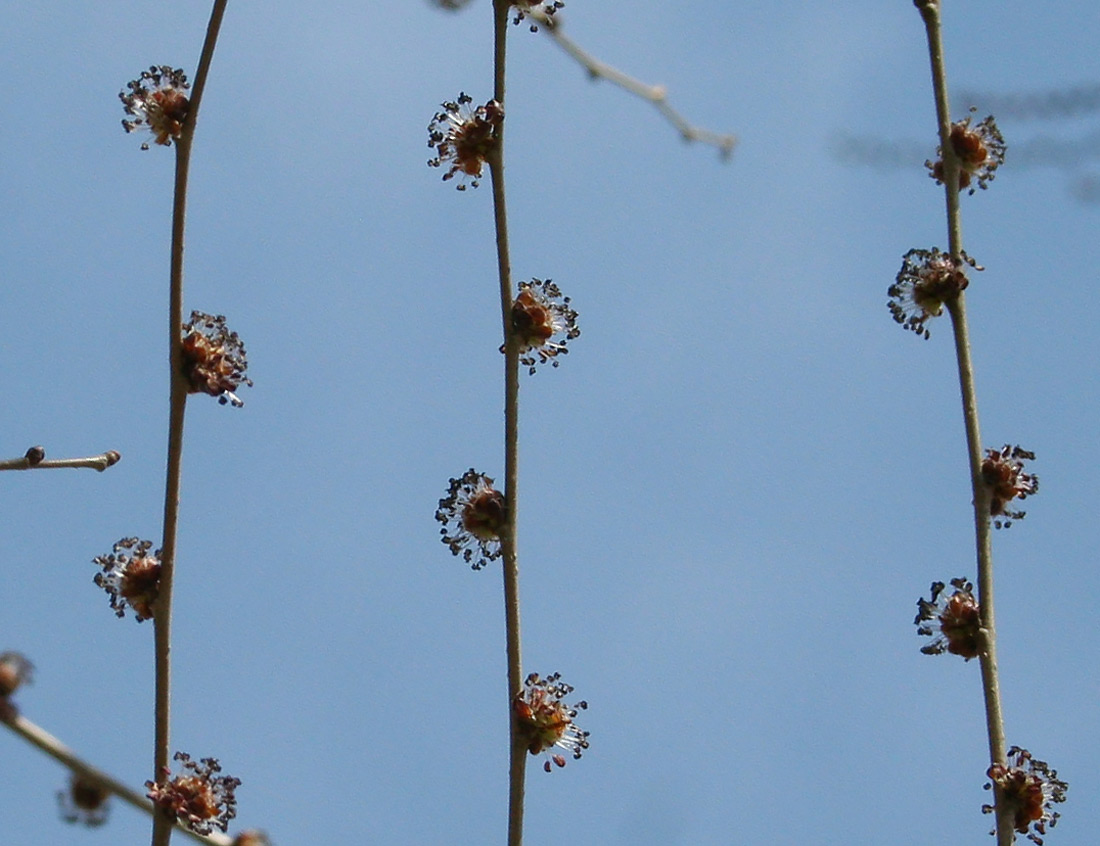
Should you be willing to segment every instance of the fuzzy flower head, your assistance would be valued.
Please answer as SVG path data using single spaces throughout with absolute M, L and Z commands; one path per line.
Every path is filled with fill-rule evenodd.
M 934 582 L 931 587 L 931 599 L 918 599 L 918 614 L 914 621 L 919 635 L 932 639 L 920 649 L 923 654 L 934 655 L 949 652 L 969 660 L 980 654 L 980 606 L 973 594 L 973 584 L 962 578 L 951 579 L 952 594 L 948 595 L 943 582 Z
M 957 262 L 950 255 L 934 247 L 929 250 L 911 249 L 903 258 L 903 264 L 894 283 L 887 291 L 890 298 L 888 306 L 896 323 L 926 339 L 931 335 L 925 325 L 928 320 L 942 314 L 944 304 L 956 298 L 968 285 L 969 281 L 962 265 L 967 264 L 978 270 L 984 269 L 965 253 L 961 253 L 961 261 Z
M 159 580 L 161 572 L 160 550 L 151 553 L 152 541 L 130 537 L 122 539 L 114 545 L 112 554 L 97 557 L 92 560 L 104 570 L 94 576 L 95 584 L 108 593 L 111 607 L 119 618 L 124 617 L 127 605 L 132 609 L 138 622 L 153 618 L 159 591 Z
M 973 113 L 961 121 L 952 124 L 949 139 L 954 153 L 959 163 L 959 191 L 969 187 L 969 194 L 973 195 L 976 189 L 970 185 L 975 179 L 979 188 L 986 189 L 995 176 L 995 172 L 1005 159 L 1006 145 L 993 117 L 989 116 L 972 127 Z M 925 161 L 931 177 L 940 185 L 946 181 L 942 147 L 937 147 L 937 154 L 940 158 L 935 162 Z
M 79 824 L 89 827 L 98 827 L 107 822 L 110 808 L 108 801 L 110 793 L 100 785 L 75 773 L 71 776 L 68 790 L 57 792 L 62 819 L 71 824 Z
M 1013 746 L 1007 752 L 1007 764 L 993 764 L 986 773 L 992 782 L 984 786 L 990 790 L 995 784 L 1000 794 L 1000 799 L 1012 812 L 1015 832 L 1027 835 L 1027 839 L 1038 845 L 1042 846 L 1047 827 L 1053 828 L 1061 815 L 1052 809 L 1052 805 L 1064 802 L 1068 784 L 1057 778 L 1057 771 L 1050 768 L 1047 763 L 1033 758 L 1028 750 Z M 983 813 L 995 813 L 995 806 L 986 804 L 982 808 Z
M 567 765 L 563 754 L 550 752 L 556 747 L 568 751 L 575 760 L 581 758 L 583 751 L 589 747 L 589 732 L 580 730 L 574 722 L 579 710 L 587 709 L 587 702 L 581 701 L 571 706 L 561 701 L 573 691 L 573 687 L 560 681 L 559 672 L 543 679 L 536 673 L 531 673 L 525 681 L 523 690 L 513 701 L 514 714 L 529 751 L 533 756 L 546 751 L 548 759 L 544 764 L 544 771 L 551 772 L 551 762 L 560 767 Z
M 457 174 L 462 174 L 456 189 L 465 191 L 466 183 L 462 180 L 471 176 L 470 184 L 476 188 L 488 157 L 498 144 L 499 130 L 504 118 L 503 106 L 494 99 L 482 106 L 471 108 L 472 98 L 461 92 L 457 101 L 443 102 L 441 111 L 436 114 L 429 126 L 429 147 L 434 148 L 436 156 L 428 161 L 428 165 L 434 167 L 448 166 L 448 170 L 442 177 L 444 181 L 450 180 Z
M 241 832 L 236 835 L 231 846 L 271 846 L 270 840 L 264 832 L 254 829 L 250 829 Z
M 552 29 L 554 25 L 553 15 L 565 5 L 559 0 L 513 0 L 512 4 L 515 15 L 512 21 L 514 25 L 518 25 L 526 18 L 531 17 L 530 32 L 538 32 L 538 27 L 534 20 L 541 20 Z
M 207 836 L 215 828 L 225 832 L 231 819 L 236 816 L 235 790 L 241 783 L 240 779 L 216 775 L 222 771 L 217 759 L 205 758 L 196 764 L 187 753 L 177 752 L 173 758 L 182 763 L 181 774 L 167 781 L 170 771 L 166 768 L 164 773 L 166 780 L 159 783 L 146 782 L 147 796 L 158 806 L 165 809 L 190 830 Z
M 989 449 L 981 466 L 982 477 L 991 494 L 990 513 L 997 528 L 1006 528 L 1012 525 L 1012 521 L 1024 518 L 1026 512 L 1006 509 L 1007 504 L 1014 499 L 1025 500 L 1028 496 L 1036 494 L 1039 488 L 1039 480 L 1037 475 L 1023 472 L 1025 460 L 1035 460 L 1035 453 L 1007 444 L 1000 450 Z
M 215 316 L 194 310 L 189 322 L 183 325 L 182 352 L 183 373 L 188 382 L 190 393 L 204 393 L 218 397 L 219 403 L 242 407 L 244 403 L 234 392 L 242 384 L 252 386 L 252 380 L 245 375 L 248 366 L 245 348 L 237 333 L 228 331 L 224 315 Z
M 448 495 L 440 501 L 435 517 L 442 525 L 441 538 L 455 556 L 459 555 L 477 571 L 501 556 L 500 533 L 505 525 L 507 512 L 504 496 L 493 487 L 493 480 L 471 468 L 460 478 L 450 480 Z
M 571 306 L 571 298 L 563 297 L 558 287 L 550 280 L 533 279 L 529 282 L 520 283 L 519 292 L 513 303 L 511 314 L 512 329 L 520 347 L 520 362 L 529 368 L 530 375 L 535 372 L 537 363 L 544 364 L 550 362 L 556 368 L 559 364 L 557 356 L 568 353 L 567 342 L 579 336 L 580 332 L 576 325 L 578 314 Z
M 127 83 L 127 89 L 118 94 L 130 119 L 123 119 L 122 124 L 127 134 L 145 126 L 152 133 L 156 144 L 170 146 L 173 138 L 179 139 L 190 104 L 185 92 L 190 86 L 182 69 L 173 69 L 169 66 L 151 66 L 148 71 L 143 71 L 139 78 Z M 150 149 L 147 141 L 141 145 L 143 150 Z

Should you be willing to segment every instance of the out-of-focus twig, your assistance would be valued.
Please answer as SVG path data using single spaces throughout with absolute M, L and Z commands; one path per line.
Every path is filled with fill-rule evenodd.
M 7 470 L 49 469 L 68 468 L 90 468 L 101 472 L 119 461 L 121 457 L 119 452 L 112 450 L 107 451 L 99 455 L 79 458 L 46 460 L 45 451 L 41 446 L 32 446 L 22 457 L 13 459 L 0 459 L 0 471 Z
M 59 762 L 86 781 L 117 796 L 123 801 L 147 814 L 155 812 L 152 802 L 129 786 L 80 759 L 58 739 L 21 715 L 15 713 L 4 719 L 0 719 L 0 723 L 8 727 L 15 733 Z M 201 835 L 177 823 L 178 830 L 192 839 L 210 846 L 231 846 L 234 840 L 223 834 Z
M 605 79 L 631 93 L 654 104 L 656 108 L 674 127 L 685 141 L 702 143 L 716 147 L 724 159 L 728 159 L 739 140 L 736 135 L 719 133 L 692 125 L 668 104 L 667 89 L 660 85 L 648 85 L 599 60 L 581 48 L 562 31 L 562 24 L 553 16 L 548 15 L 536 6 L 527 11 L 527 15 L 537 21 L 539 28 L 555 41 L 559 46 L 585 68 L 592 79 Z

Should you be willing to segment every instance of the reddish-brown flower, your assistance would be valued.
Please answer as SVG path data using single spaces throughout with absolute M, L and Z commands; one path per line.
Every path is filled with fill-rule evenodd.
M 455 556 L 459 555 L 477 571 L 501 556 L 500 533 L 505 525 L 507 514 L 504 496 L 493 487 L 493 479 L 470 468 L 461 478 L 452 478 L 447 496 L 440 500 L 435 517 L 442 525 L 441 538 Z
M 538 27 L 535 21 L 541 21 L 553 28 L 554 23 L 553 16 L 559 9 L 563 8 L 564 3 L 559 0 L 513 0 L 512 4 L 515 15 L 512 22 L 517 25 L 526 18 L 530 18 L 530 32 L 538 32 Z
M 127 605 L 132 609 L 138 622 L 153 618 L 159 591 L 159 582 L 161 571 L 160 550 L 151 553 L 152 541 L 130 537 L 122 539 L 114 545 L 112 554 L 97 557 L 92 560 L 104 570 L 94 576 L 95 584 L 105 590 L 109 595 L 111 607 L 119 618 L 124 617 Z
M 1022 500 L 1037 493 L 1039 486 L 1038 475 L 1024 473 L 1024 460 L 1035 460 L 1035 453 L 1006 444 L 1001 450 L 989 449 L 981 466 L 981 475 L 990 493 L 990 513 L 997 528 L 1012 526 L 1012 521 L 1024 518 L 1026 512 L 1006 508 L 1007 504 L 1014 499 Z
M 81 824 L 87 827 L 98 827 L 107 822 L 110 809 L 109 800 L 110 792 L 100 785 L 78 774 L 71 775 L 69 789 L 57 793 L 62 819 L 71 824 Z
M 12 651 L 6 651 L 0 654 L 0 699 L 5 699 L 23 685 L 31 683 L 33 674 L 33 666 L 29 660 L 20 653 Z
M 561 701 L 575 689 L 561 681 L 559 672 L 543 679 L 536 673 L 531 673 L 525 681 L 523 690 L 513 699 L 513 709 L 520 733 L 532 756 L 546 751 L 548 760 L 544 762 L 544 771 L 551 772 L 551 762 L 562 768 L 567 764 L 564 755 L 550 751 L 556 747 L 568 751 L 575 760 L 581 758 L 583 751 L 589 747 L 589 732 L 580 730 L 574 721 L 579 711 L 587 709 L 587 704 L 584 700 L 570 706 Z
M 887 304 L 896 323 L 926 339 L 931 335 L 925 324 L 933 317 L 941 315 L 944 304 L 955 299 L 968 285 L 969 280 L 962 265 L 966 264 L 978 270 L 983 269 L 963 251 L 960 262 L 953 259 L 951 255 L 934 247 L 928 250 L 912 249 L 903 256 L 903 264 L 894 283 L 887 291 L 891 299 Z
M 919 635 L 931 638 L 930 642 L 920 648 L 922 653 L 932 655 L 947 652 L 961 656 L 968 660 L 977 656 L 981 650 L 980 630 L 981 626 L 979 605 L 973 594 L 973 584 L 962 578 L 951 579 L 950 585 L 955 590 L 948 596 L 943 582 L 933 582 L 931 588 L 931 599 L 918 599 L 918 614 L 914 621 Z
M 183 373 L 188 382 L 190 394 L 201 392 L 217 397 L 221 404 L 229 403 L 236 407 L 242 407 L 244 403 L 234 392 L 242 384 L 252 386 L 252 380 L 245 375 L 248 366 L 245 348 L 237 333 L 228 331 L 224 315 L 215 316 L 194 310 L 189 322 L 183 325 L 182 352 Z
M 984 786 L 989 790 L 995 785 L 999 792 L 999 799 L 1012 813 L 1015 832 L 1027 835 L 1027 839 L 1041 846 L 1048 827 L 1053 828 L 1061 815 L 1052 809 L 1052 805 L 1064 802 L 1068 784 L 1057 777 L 1057 771 L 1049 767 L 1047 763 L 1033 758 L 1028 750 L 1013 746 L 1008 751 L 1006 764 L 994 764 L 987 770 L 987 775 L 992 781 Z M 986 804 L 982 808 L 983 813 L 995 813 L 995 806 Z
M 533 279 L 529 282 L 520 283 L 519 292 L 513 303 L 511 315 L 512 328 L 519 345 L 521 363 L 528 367 L 530 375 L 536 371 L 536 364 L 550 362 L 554 368 L 560 364 L 557 356 L 568 353 L 567 342 L 579 336 L 580 332 L 576 325 L 578 314 L 571 306 L 571 298 L 563 297 L 558 287 L 550 280 Z
M 265 832 L 253 829 L 239 832 L 233 840 L 233 846 L 271 846 L 270 841 Z
M 194 832 L 206 835 L 216 828 L 223 832 L 227 829 L 229 821 L 236 816 L 235 790 L 241 783 L 240 779 L 216 775 L 222 771 L 216 758 L 204 758 L 198 763 L 194 762 L 187 753 L 177 752 L 173 758 L 182 764 L 182 773 L 169 780 L 170 770 L 165 769 L 165 780 L 157 783 L 147 781 L 145 785 L 149 791 L 147 795 L 155 804 L 171 813 L 178 821 Z
M 457 100 L 444 103 L 429 125 L 429 147 L 434 148 L 436 156 L 428 161 L 429 167 L 449 166 L 442 178 L 445 182 L 460 173 L 462 177 L 456 187 L 460 191 L 466 188 L 465 177 L 471 177 L 470 185 L 476 188 L 488 157 L 499 143 L 499 130 L 504 118 L 503 106 L 494 99 L 476 108 L 471 107 L 472 98 L 461 92 Z
M 151 66 L 148 71 L 143 71 L 139 78 L 127 83 L 127 89 L 119 93 L 125 112 L 132 117 L 121 122 L 127 134 L 144 126 L 152 132 L 156 144 L 168 146 L 180 136 L 190 103 L 184 92 L 190 87 L 183 69 L 173 69 L 169 66 Z M 142 149 L 146 150 L 150 147 L 147 142 L 142 144 Z
M 1005 160 L 1006 144 L 992 116 L 987 117 L 974 126 L 970 125 L 973 114 L 963 120 L 952 124 L 949 138 L 952 149 L 959 163 L 959 190 L 969 188 L 969 194 L 974 194 L 976 189 L 971 186 L 972 179 L 977 181 L 977 186 L 984 190 L 995 177 L 995 171 Z M 942 147 L 937 147 L 937 155 L 941 157 L 936 162 L 926 161 L 926 166 L 937 183 L 943 184 L 945 180 L 945 170 Z

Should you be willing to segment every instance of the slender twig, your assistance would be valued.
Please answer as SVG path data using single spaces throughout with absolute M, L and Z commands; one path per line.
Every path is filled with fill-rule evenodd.
M 49 469 L 70 468 L 90 468 L 101 472 L 119 461 L 121 457 L 119 452 L 110 450 L 98 455 L 88 457 L 64 459 L 45 459 L 45 450 L 39 446 L 29 448 L 23 457 L 12 459 L 6 459 L 0 460 L 0 471 L 9 470 Z
M 200 104 L 227 0 L 215 0 L 193 85 L 189 108 L 180 136 L 175 142 L 176 159 L 171 254 L 169 319 L 170 413 L 159 591 L 154 619 L 155 633 L 155 735 L 154 778 L 158 783 L 166 780 L 169 767 L 170 746 L 171 636 L 171 607 L 179 510 L 184 422 L 188 385 L 183 376 L 181 338 L 183 322 L 183 259 L 188 175 L 191 149 Z M 172 817 L 165 812 L 154 816 L 152 846 L 169 846 L 172 829 Z
M 518 558 L 516 546 L 518 458 L 519 345 L 511 326 L 512 288 L 505 195 L 503 145 L 505 118 L 498 130 L 498 142 L 488 159 L 491 174 L 505 357 L 505 481 L 506 525 L 501 533 L 507 646 L 509 737 L 509 783 L 508 846 L 518 846 L 522 843 L 525 781 L 526 747 L 520 736 L 512 705 L 522 686 Z M 494 0 L 494 99 L 505 107 L 506 36 L 509 26 L 510 0 Z
M 1006 746 L 997 666 L 991 534 L 990 495 L 982 477 L 982 446 L 964 294 L 960 292 L 956 300 L 946 302 L 953 324 L 973 494 L 981 629 L 983 648 L 980 660 L 990 758 L 992 763 L 1005 764 Z M 950 140 L 951 124 L 942 41 L 939 0 L 914 0 L 926 27 L 935 96 L 945 190 L 950 254 L 957 263 L 962 264 L 962 246 L 959 180 L 960 163 Z M 997 838 L 998 846 L 1010 846 L 1014 841 L 1012 813 L 1002 800 L 1001 790 L 994 781 Z
M 155 809 L 151 801 L 142 794 L 110 775 L 82 760 L 58 739 L 37 725 L 17 713 L 6 719 L 0 719 L 1 723 L 18 735 L 62 764 L 82 779 L 117 796 L 123 801 L 146 814 L 153 814 Z M 222 834 L 200 835 L 177 822 L 180 832 L 197 841 L 214 846 L 232 846 L 232 839 Z
M 667 98 L 667 89 L 661 85 L 649 85 L 597 59 L 580 47 L 564 33 L 562 25 L 555 16 L 550 16 L 536 6 L 525 12 L 537 21 L 539 28 L 554 40 L 563 50 L 584 67 L 592 79 L 604 79 L 628 92 L 652 103 L 655 107 L 678 132 L 685 141 L 702 143 L 716 147 L 723 158 L 728 158 L 739 141 L 736 135 L 719 133 L 690 124 L 683 116 L 669 105 Z

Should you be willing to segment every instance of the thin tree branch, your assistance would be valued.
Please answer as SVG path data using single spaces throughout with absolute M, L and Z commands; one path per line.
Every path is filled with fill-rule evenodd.
M 146 814 L 154 814 L 156 809 L 150 800 L 124 783 L 81 759 L 58 739 L 40 727 L 18 714 L 14 714 L 9 718 L 0 720 L 2 724 L 88 782 L 119 797 L 123 801 Z M 231 846 L 234 840 L 223 834 L 200 835 L 177 822 L 177 826 L 182 833 L 199 842 L 213 846 Z
M 650 102 L 687 142 L 698 142 L 716 147 L 723 159 L 728 159 L 739 140 L 736 135 L 719 133 L 690 124 L 683 116 L 669 105 L 667 98 L 667 89 L 661 85 L 649 85 L 597 59 L 580 47 L 564 33 L 561 23 L 553 16 L 548 15 L 537 6 L 525 11 L 528 16 L 538 21 L 539 28 L 555 41 L 560 47 L 583 67 L 592 79 L 605 79 L 626 91 Z
M 45 450 L 40 446 L 35 446 L 28 449 L 25 455 L 21 458 L 0 460 L 0 471 L 9 470 L 51 469 L 70 468 L 90 468 L 101 472 L 118 462 L 121 457 L 120 453 L 114 450 L 110 450 L 98 455 L 88 457 L 64 459 L 45 459 Z
M 946 302 L 952 321 L 955 341 L 973 495 L 980 613 L 983 647 L 980 660 L 989 750 L 991 763 L 1005 764 L 1006 749 L 996 650 L 990 503 L 990 496 L 982 477 L 982 445 L 964 294 L 960 292 L 956 300 Z M 962 242 L 959 183 L 960 163 L 950 140 L 951 123 L 943 48 L 939 0 L 914 0 L 924 22 L 927 34 L 943 167 L 950 254 L 957 264 L 962 264 Z M 994 780 L 997 840 L 998 846 L 1011 846 L 1015 838 L 1011 811 L 1003 800 L 1002 792 Z
M 505 358 L 505 479 L 506 525 L 501 533 L 505 610 L 508 683 L 509 767 L 508 846 L 521 846 L 523 835 L 526 747 L 520 736 L 512 704 L 522 687 L 522 669 L 518 562 L 516 542 L 518 483 L 518 431 L 519 345 L 511 326 L 512 288 L 505 194 L 503 146 L 507 112 L 505 108 L 505 119 L 498 128 L 498 142 L 488 159 L 491 174 Z M 494 0 L 494 99 L 505 107 L 506 36 L 509 26 L 510 0 Z
M 180 136 L 176 141 L 176 162 L 172 230 L 169 318 L 170 412 L 159 591 L 154 618 L 155 636 L 155 733 L 154 780 L 159 783 L 166 781 L 169 768 L 170 743 L 171 639 L 171 608 L 180 499 L 184 421 L 188 386 L 183 376 L 181 337 L 183 322 L 183 261 L 187 190 L 190 156 L 199 108 L 227 0 L 215 0 L 193 85 L 189 108 Z M 154 815 L 152 846 L 168 846 L 173 828 L 171 814 L 159 813 Z

